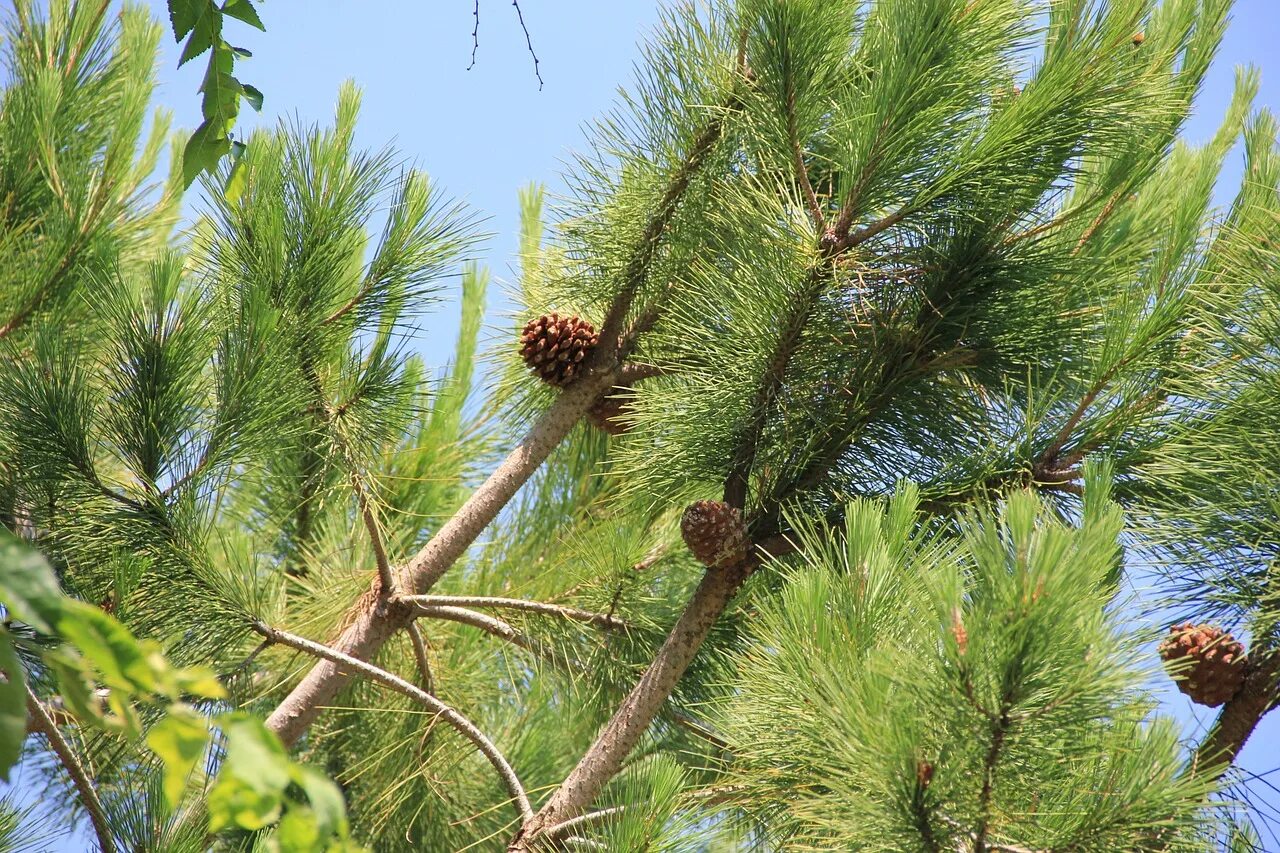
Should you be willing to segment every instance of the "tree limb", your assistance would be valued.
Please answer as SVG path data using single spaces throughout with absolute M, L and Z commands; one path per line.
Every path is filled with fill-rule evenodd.
M 401 596 L 402 600 L 424 608 L 437 608 L 441 607 L 509 609 L 558 617 L 564 619 L 581 622 L 612 630 L 628 630 L 628 625 L 610 614 L 584 610 L 568 606 L 521 599 L 484 596 L 444 596 L 422 595 L 418 596 Z
M 522 820 L 532 818 L 532 811 L 527 795 L 514 770 L 495 745 L 467 718 L 434 696 L 393 674 L 371 664 L 352 657 L 332 648 L 272 627 L 260 622 L 253 625 L 253 629 L 269 640 L 304 652 L 355 672 L 417 701 L 469 740 L 489 761 L 497 772 L 519 812 Z
M 91 819 L 102 853 L 115 853 L 116 848 L 107 818 L 92 782 L 41 701 L 28 686 L 27 691 L 27 706 L 29 726 L 45 736 L 50 746 L 71 778 Z
M 1215 779 L 1222 775 L 1236 760 L 1261 719 L 1280 702 L 1280 648 L 1273 644 L 1264 648 L 1256 659 L 1250 662 L 1249 672 L 1239 692 L 1225 704 L 1209 732 L 1193 753 L 1191 773 L 1201 772 Z

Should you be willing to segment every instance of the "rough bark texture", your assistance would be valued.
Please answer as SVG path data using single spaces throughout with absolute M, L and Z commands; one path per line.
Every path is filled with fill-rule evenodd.
M 586 374 L 563 392 L 530 429 L 522 441 L 421 550 L 397 574 L 397 588 L 411 594 L 425 594 L 460 557 L 581 418 L 598 396 L 618 380 L 619 370 L 611 364 Z M 315 666 L 268 717 L 267 725 L 288 747 L 297 741 L 327 704 L 331 703 L 353 675 L 324 660 Z M 344 655 L 367 661 L 412 618 L 413 608 L 366 598 L 356 605 L 349 626 L 331 647 Z
M 1195 752 L 1193 767 L 1217 776 L 1226 771 L 1235 761 L 1262 717 L 1280 703 L 1280 649 L 1272 648 L 1256 657 L 1242 688 L 1223 708 L 1213 728 Z
M 523 827 L 508 848 L 521 853 L 533 850 L 539 835 L 551 828 L 584 812 L 609 780 L 613 778 L 659 712 L 695 656 L 712 627 L 751 572 L 756 561 L 749 559 L 734 567 L 709 569 L 653 662 L 601 732 L 590 749 L 543 808 Z

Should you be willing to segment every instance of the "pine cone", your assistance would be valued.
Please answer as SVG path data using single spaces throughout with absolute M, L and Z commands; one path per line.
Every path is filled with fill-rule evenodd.
M 582 363 L 598 341 L 598 335 L 591 324 L 575 316 L 562 317 L 556 312 L 533 319 L 524 327 L 521 338 L 522 345 L 521 354 L 528 367 L 545 382 L 560 387 L 568 385 L 580 373 Z
M 601 397 L 587 412 L 587 418 L 593 426 L 610 435 L 616 436 L 626 432 L 630 428 L 625 420 L 631 411 L 630 402 L 625 395 L 626 392 L 616 389 Z
M 682 537 L 692 553 L 700 562 L 709 567 L 729 567 L 739 562 L 747 556 L 750 545 L 740 511 L 720 501 L 703 500 L 693 503 L 684 512 L 681 522 Z
M 1145 32 L 1139 31 L 1132 36 L 1132 44 L 1136 47 L 1142 45 L 1145 41 Z
M 1229 634 L 1209 624 L 1195 625 L 1188 622 L 1171 627 L 1169 636 L 1159 645 L 1159 652 L 1180 690 L 1195 702 L 1210 707 L 1216 707 L 1231 699 L 1240 688 L 1246 676 L 1247 662 L 1244 646 Z

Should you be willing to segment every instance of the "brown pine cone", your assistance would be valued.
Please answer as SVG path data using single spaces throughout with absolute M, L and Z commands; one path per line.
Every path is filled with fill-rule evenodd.
M 739 562 L 747 556 L 750 546 L 745 525 L 739 510 L 721 501 L 703 500 L 691 504 L 684 512 L 681 522 L 682 537 L 692 553 L 700 562 L 709 567 L 729 567 Z
M 616 436 L 624 433 L 630 428 L 625 418 L 631 413 L 631 406 L 624 390 L 615 389 L 600 398 L 587 412 L 587 417 L 590 423 L 598 429 L 611 435 Z
M 1217 707 L 1231 699 L 1240 688 L 1246 676 L 1247 662 L 1244 646 L 1229 634 L 1214 626 L 1206 624 L 1198 625 L 1188 622 L 1171 627 L 1169 635 L 1159 645 L 1160 654 L 1180 690 L 1195 702 L 1210 707 Z
M 555 312 L 534 319 L 525 325 L 521 337 L 521 356 L 530 369 L 545 382 L 560 387 L 566 386 L 580 373 L 582 364 L 598 341 L 598 335 L 592 325 L 576 316 L 562 317 Z

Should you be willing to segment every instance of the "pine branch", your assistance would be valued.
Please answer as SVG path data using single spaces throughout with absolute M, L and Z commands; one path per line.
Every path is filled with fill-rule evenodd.
M 547 829 L 543 836 L 550 841 L 554 841 L 582 828 L 624 813 L 632 806 L 622 805 L 599 810 L 575 817 Z
M 792 163 L 796 178 L 800 185 L 813 223 L 819 235 L 826 231 L 825 220 L 810 178 L 807 166 L 805 165 L 803 148 L 798 135 L 795 110 L 796 98 L 793 79 L 788 74 L 786 106 L 786 119 L 788 138 L 791 149 Z
M 461 607 L 445 606 L 423 606 L 419 605 L 416 612 L 419 617 L 439 619 L 473 627 L 529 652 L 542 659 L 554 661 L 559 657 L 554 650 L 537 640 L 519 631 L 503 620 Z
M 1264 648 L 1258 658 L 1250 663 L 1249 672 L 1239 692 L 1225 704 L 1209 732 L 1193 754 L 1191 765 L 1192 772 L 1203 772 L 1211 778 L 1217 778 L 1233 765 L 1241 751 L 1263 717 L 1280 703 L 1280 648 L 1273 643 Z
M 71 778 L 91 819 L 102 853 L 115 853 L 116 848 L 106 815 L 92 782 L 52 718 L 38 698 L 28 686 L 27 691 L 27 706 L 28 716 L 34 729 L 45 736 L 50 746 Z
M 535 817 L 526 821 L 507 848 L 512 853 L 530 853 L 548 829 L 582 813 L 620 769 L 672 692 L 713 626 L 750 573 L 757 558 L 752 557 L 733 567 L 708 570 L 665 642 L 639 681 L 601 731 L 594 744 Z
M 405 630 L 409 636 L 422 683 L 422 689 L 429 694 L 435 692 L 433 671 L 431 667 L 425 640 L 416 622 L 410 622 Z
M 469 740 L 488 760 L 497 772 L 519 812 L 522 820 L 528 820 L 533 814 L 526 792 L 511 765 L 487 736 L 465 717 L 439 699 L 395 675 L 373 665 L 345 654 L 338 650 L 274 628 L 260 622 L 253 625 L 253 629 L 269 640 L 301 651 L 361 675 L 417 701 Z
M 984 853 L 995 848 L 990 847 L 987 840 L 991 819 L 991 803 L 994 787 L 996 767 L 1001 758 L 1006 738 L 1012 725 L 1009 713 L 1012 706 L 1012 697 L 1007 689 L 1001 699 L 1001 705 L 998 712 L 991 716 L 991 740 L 983 764 L 983 781 L 978 803 L 979 823 L 974 835 L 973 847 L 974 853 Z
M 673 174 L 655 214 L 650 219 L 624 271 L 622 282 L 605 318 L 599 342 L 586 371 L 555 400 L 524 437 L 521 442 L 400 572 L 400 588 L 412 594 L 426 594 L 460 557 L 585 414 L 598 397 L 616 384 L 621 372 L 615 357 L 620 330 L 635 296 L 646 277 L 662 237 L 694 175 L 700 170 L 722 135 L 727 116 L 719 114 L 697 136 L 689 154 Z M 270 714 L 266 725 L 287 745 L 292 745 L 318 715 L 320 708 L 334 698 L 351 676 L 326 660 L 316 665 Z M 338 651 L 356 658 L 369 658 L 412 618 L 411 608 L 361 600 L 348 612 L 348 627 L 335 644 Z M 730 111 L 737 107 L 736 95 L 730 102 Z
M 599 336 L 599 346 L 602 351 L 610 352 L 618 345 L 624 322 L 636 295 L 642 286 L 655 258 L 663 235 L 673 219 L 692 179 L 701 169 L 723 136 L 728 117 L 741 107 L 739 95 L 733 94 L 722 110 L 712 117 L 707 124 L 695 137 L 689 152 L 669 181 L 666 189 L 653 214 L 649 219 L 635 249 L 624 270 L 620 289 L 604 319 Z
M 426 608 L 448 607 L 509 609 L 551 616 L 593 625 L 611 630 L 630 630 L 628 625 L 610 614 L 584 610 L 568 606 L 521 599 L 484 596 L 443 596 L 423 595 L 419 596 L 402 596 L 401 600 Z

